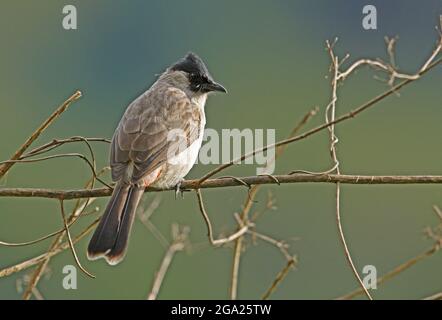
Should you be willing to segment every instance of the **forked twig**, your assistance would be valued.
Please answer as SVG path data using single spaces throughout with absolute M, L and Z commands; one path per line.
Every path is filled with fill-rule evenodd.
M 200 210 L 201 213 L 203 217 L 207 227 L 209 240 L 212 245 L 217 246 L 225 244 L 230 242 L 236 239 L 246 233 L 249 228 L 249 225 L 245 225 L 237 231 L 229 236 L 224 238 L 218 239 L 214 239 L 213 234 L 213 230 L 211 222 L 209 217 L 204 206 L 202 195 L 200 189 L 195 189 L 196 193 Z
M 235 301 L 237 297 L 238 286 L 239 268 L 241 256 L 243 249 L 243 237 L 241 236 L 236 240 L 234 248 L 232 264 L 232 271 L 230 290 L 230 298 Z M 260 185 L 253 185 L 250 189 L 248 197 L 245 202 L 243 206 L 242 212 L 240 213 L 239 218 L 242 224 L 247 223 L 249 212 L 260 187 Z M 289 138 L 293 137 L 300 131 L 303 126 L 307 124 L 310 119 L 317 114 L 319 108 L 315 108 L 304 115 L 297 125 L 293 128 L 288 137 Z M 277 147 L 275 151 L 275 155 L 271 163 L 268 164 L 268 167 L 280 157 L 284 152 L 286 148 L 286 145 L 282 145 Z M 280 180 L 276 176 L 276 181 L 279 186 Z M 240 230 L 241 226 L 238 226 L 238 231 Z
M 183 227 L 180 231 L 178 225 L 172 225 L 172 234 L 173 240 L 166 252 L 162 260 L 159 270 L 156 274 L 153 282 L 151 290 L 148 295 L 147 300 L 156 300 L 166 274 L 174 257 L 177 252 L 184 250 L 187 244 L 190 229 L 187 227 Z

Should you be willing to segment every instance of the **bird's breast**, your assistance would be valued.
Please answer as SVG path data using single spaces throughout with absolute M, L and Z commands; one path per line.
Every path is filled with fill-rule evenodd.
M 201 147 L 204 133 L 205 122 L 204 110 L 201 116 L 200 127 L 198 131 L 198 136 L 187 148 L 177 155 L 172 157 L 166 161 L 162 168 L 161 173 L 157 180 L 151 185 L 159 188 L 167 188 L 172 187 L 178 184 L 189 172 L 195 163 L 198 157 L 199 151 Z

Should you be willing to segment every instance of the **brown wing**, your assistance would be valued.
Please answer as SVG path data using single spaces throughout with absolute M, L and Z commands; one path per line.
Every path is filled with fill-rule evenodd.
M 201 112 L 197 105 L 193 104 L 184 92 L 178 89 L 169 87 L 162 90 L 148 91 L 137 99 L 128 107 L 115 132 L 112 140 L 110 161 L 113 181 L 119 180 L 125 172 L 129 163 L 134 162 L 134 168 L 131 181 L 135 182 L 156 169 L 167 161 L 170 157 L 178 154 L 186 149 L 191 143 L 197 139 L 200 133 Z

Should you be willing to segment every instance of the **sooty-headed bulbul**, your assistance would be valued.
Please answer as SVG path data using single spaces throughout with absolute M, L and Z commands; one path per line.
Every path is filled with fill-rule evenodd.
M 203 61 L 195 53 L 188 53 L 185 57 L 166 69 L 152 86 L 128 106 L 112 138 L 110 150 L 110 162 L 112 179 L 116 184 L 111 197 L 88 246 L 87 253 L 89 259 L 94 260 L 102 257 L 111 265 L 117 264 L 124 258 L 136 210 L 145 188 L 149 186 L 161 188 L 177 187 L 195 163 L 202 141 L 206 121 L 204 107 L 208 94 L 212 92 L 226 92 L 225 88 L 213 79 Z

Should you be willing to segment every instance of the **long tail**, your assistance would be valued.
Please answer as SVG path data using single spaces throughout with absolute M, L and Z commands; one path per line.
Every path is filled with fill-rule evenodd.
M 99 258 L 103 258 L 111 265 L 116 265 L 124 258 L 132 225 L 135 217 L 135 213 L 140 200 L 143 194 L 144 188 L 124 182 L 118 182 L 102 217 L 89 243 L 87 251 L 87 255 L 90 260 L 95 260 Z

